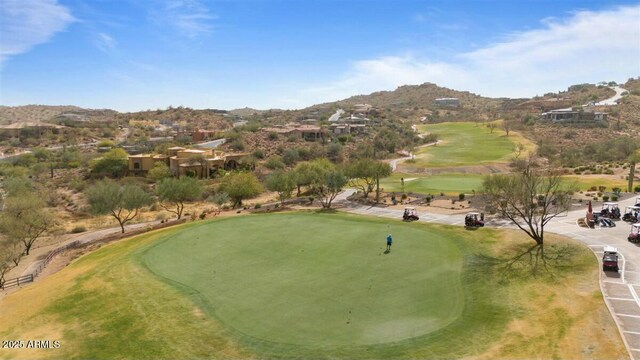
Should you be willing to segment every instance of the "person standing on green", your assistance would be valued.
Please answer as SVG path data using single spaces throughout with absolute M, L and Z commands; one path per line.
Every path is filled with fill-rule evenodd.
M 391 246 L 393 241 L 392 236 L 393 235 L 389 234 L 386 239 L 387 246 L 386 249 L 387 252 L 390 252 Z

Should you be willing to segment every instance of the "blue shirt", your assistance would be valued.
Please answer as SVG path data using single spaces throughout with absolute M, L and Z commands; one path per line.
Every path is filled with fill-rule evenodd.
M 390 234 L 387 238 L 387 243 L 390 244 L 392 243 L 392 237 Z

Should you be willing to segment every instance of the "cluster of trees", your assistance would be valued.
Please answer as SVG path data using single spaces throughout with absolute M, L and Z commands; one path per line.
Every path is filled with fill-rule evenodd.
M 316 160 L 298 163 L 291 171 L 278 170 L 267 177 L 266 182 L 267 189 L 277 192 L 281 203 L 290 198 L 295 188 L 299 197 L 301 193 L 301 187 L 307 187 L 309 193 L 317 197 L 324 208 L 331 208 L 332 202 L 347 184 L 360 189 L 366 198 L 372 192 L 379 178 L 389 176 L 392 170 L 388 164 L 368 158 L 353 161 L 341 166 L 336 165 L 324 157 Z
M 47 207 L 42 195 L 27 178 L 19 177 L 11 177 L 4 180 L 3 186 L 6 195 L 4 199 L 3 210 L 0 214 L 0 232 L 2 236 L 0 240 L 0 285 L 4 285 L 6 273 L 14 267 L 18 265 L 23 256 L 28 255 L 36 241 L 56 224 L 55 219 Z

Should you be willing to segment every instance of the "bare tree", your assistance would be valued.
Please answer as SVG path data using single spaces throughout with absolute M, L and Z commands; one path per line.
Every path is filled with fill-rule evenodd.
M 534 169 L 529 161 L 521 173 L 510 175 L 501 174 L 491 175 L 484 179 L 482 191 L 490 207 L 494 209 L 502 216 L 510 220 L 536 243 L 530 250 L 537 248 L 540 256 L 544 257 L 544 228 L 552 219 L 567 211 L 570 206 L 571 194 L 575 187 L 572 185 L 563 183 L 559 173 L 549 170 L 545 171 Z
M 509 120 L 505 119 L 502 122 L 502 130 L 505 131 L 507 138 L 509 135 L 509 133 L 511 129 L 511 123 Z

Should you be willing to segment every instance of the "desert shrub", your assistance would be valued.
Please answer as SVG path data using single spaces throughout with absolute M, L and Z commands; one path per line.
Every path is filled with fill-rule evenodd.
M 407 194 L 405 194 L 403 193 L 401 197 L 401 200 L 406 200 L 407 198 Z
M 87 231 L 86 227 L 82 226 L 75 226 L 71 231 L 71 233 L 75 234 L 78 233 L 86 232 Z
M 459 199 L 459 201 L 463 201 L 465 199 L 465 195 L 464 193 L 460 193 L 458 197 Z
M 278 134 L 274 132 L 270 132 L 268 135 L 268 139 L 273 141 L 278 139 Z
M 254 207 L 254 209 L 259 209 L 263 206 L 259 203 L 256 203 Z
M 636 185 L 634 188 L 634 192 L 640 192 L 640 185 Z
M 609 200 L 609 196 L 608 195 L 604 195 L 603 197 L 602 195 L 602 199 L 605 203 L 606 202 Z
M 618 196 L 615 196 L 615 195 L 611 197 L 611 200 L 615 202 L 616 201 L 618 201 Z
M 252 156 L 256 158 L 257 159 L 263 159 L 265 155 L 264 156 L 264 152 L 260 149 L 257 149 L 252 152 Z
M 281 157 L 279 156 L 272 156 L 267 159 L 264 165 L 266 167 L 271 170 L 282 169 L 286 166 L 285 165 Z
M 604 192 L 606 190 L 606 186 L 598 186 L 598 191 L 600 192 Z

